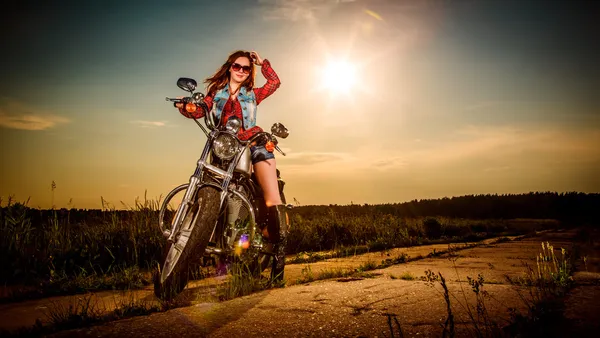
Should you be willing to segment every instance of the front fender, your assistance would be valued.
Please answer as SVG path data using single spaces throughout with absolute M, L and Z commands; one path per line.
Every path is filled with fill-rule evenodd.
M 161 206 L 159 213 L 159 225 L 161 232 L 162 233 L 167 237 L 169 236 L 170 232 L 165 229 L 164 218 L 165 213 L 172 198 L 179 192 L 187 189 L 189 185 L 189 183 L 185 183 L 185 184 L 180 185 L 175 188 L 170 192 L 167 195 Z

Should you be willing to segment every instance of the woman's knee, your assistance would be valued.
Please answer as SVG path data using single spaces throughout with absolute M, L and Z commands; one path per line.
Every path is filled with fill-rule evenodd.
M 270 206 L 282 204 L 279 191 L 279 185 L 277 179 L 275 163 L 275 159 L 269 159 L 271 160 L 262 161 L 255 164 L 255 171 L 260 185 L 263 192 L 263 196 L 267 205 Z

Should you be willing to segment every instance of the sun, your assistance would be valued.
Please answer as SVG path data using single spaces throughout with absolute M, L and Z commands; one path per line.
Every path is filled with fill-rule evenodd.
M 355 87 L 357 78 L 356 73 L 356 66 L 350 62 L 343 60 L 332 60 L 327 63 L 326 66 L 321 69 L 321 87 L 325 90 L 335 95 L 342 94 L 348 95 Z

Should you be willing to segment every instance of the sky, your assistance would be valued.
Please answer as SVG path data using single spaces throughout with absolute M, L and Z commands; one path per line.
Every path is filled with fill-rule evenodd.
M 302 205 L 384 203 L 475 194 L 527 193 L 531 191 L 600 192 L 600 6 L 593 1 L 361 0 L 113 1 L 13 1 L 3 7 L 0 24 L 2 46 L 0 69 L 0 195 L 4 206 L 8 198 L 36 207 L 100 208 L 102 198 L 117 208 L 132 206 L 136 199 L 157 199 L 190 178 L 207 138 L 192 120 L 184 117 L 163 98 L 185 95 L 175 84 L 178 77 L 192 77 L 200 83 L 215 72 L 235 49 L 254 50 L 270 61 L 281 80 L 281 87 L 258 106 L 258 124 L 268 130 L 274 122 L 283 122 L 291 134 L 279 144 L 288 156 L 276 155 L 288 200 Z M 266 81 L 258 72 L 255 83 L 260 87 Z

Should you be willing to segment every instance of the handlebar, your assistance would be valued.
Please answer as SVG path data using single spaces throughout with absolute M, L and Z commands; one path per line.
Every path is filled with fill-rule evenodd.
M 274 135 L 271 134 L 263 131 L 256 134 L 249 139 L 245 141 L 240 140 L 241 143 L 246 146 L 250 144 L 260 137 L 266 137 L 275 144 L 275 149 L 280 152 L 283 156 L 287 156 L 286 155 L 278 146 L 278 142 Z
M 203 100 L 204 95 L 200 95 L 196 101 L 193 97 L 172 98 L 166 97 L 165 100 L 174 103 L 174 105 L 178 103 L 185 103 L 183 104 L 193 103 L 198 108 L 202 109 L 204 112 L 205 123 L 211 130 L 217 127 L 208 122 L 209 116 L 208 108 Z M 245 146 L 249 145 L 260 137 L 267 137 L 268 140 L 273 141 L 275 145 L 275 149 L 280 152 L 283 156 L 287 155 L 279 148 L 277 144 L 277 140 L 274 135 L 264 131 L 256 134 L 246 141 L 238 140 Z M 204 128 L 198 121 L 197 119 L 192 116 L 193 119 L 204 132 L 207 136 L 209 134 Z
M 202 99 L 204 98 L 204 95 L 200 93 L 193 94 L 199 99 L 195 101 L 193 97 L 172 98 L 166 97 L 165 100 L 171 102 L 173 102 L 175 107 L 177 103 L 183 103 L 185 104 L 192 103 L 196 106 L 196 110 L 199 108 L 203 110 L 205 118 L 205 122 L 207 126 L 212 129 L 207 120 L 208 113 L 208 108 Z M 191 117 L 207 136 L 209 134 L 206 130 L 195 117 L 191 116 Z

